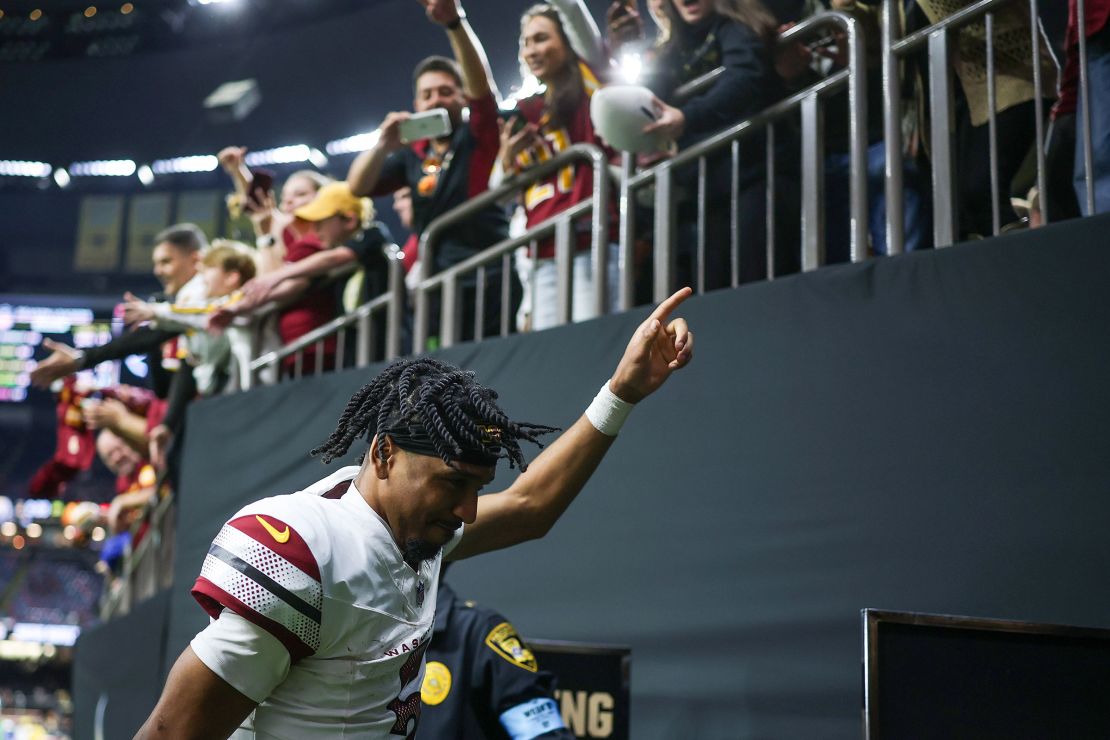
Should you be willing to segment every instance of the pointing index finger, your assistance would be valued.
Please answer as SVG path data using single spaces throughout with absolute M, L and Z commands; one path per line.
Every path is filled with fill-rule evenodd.
M 659 320 L 661 324 L 665 324 L 671 312 L 689 297 L 693 292 L 691 287 L 687 286 L 682 288 L 673 294 L 657 306 L 647 320 Z

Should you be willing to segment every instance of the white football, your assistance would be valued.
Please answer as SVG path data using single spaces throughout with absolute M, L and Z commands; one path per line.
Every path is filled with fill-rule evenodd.
M 590 111 L 595 131 L 613 148 L 634 153 L 658 152 L 666 148 L 667 142 L 659 133 L 643 133 L 643 127 L 656 120 L 657 114 L 652 104 L 653 94 L 648 88 L 636 85 L 611 85 L 596 91 L 591 97 Z

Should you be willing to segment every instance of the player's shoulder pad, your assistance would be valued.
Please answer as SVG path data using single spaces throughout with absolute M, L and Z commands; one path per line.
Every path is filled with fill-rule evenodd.
M 487 632 L 483 640 L 484 645 L 496 655 L 513 665 L 533 673 L 538 671 L 538 664 L 534 655 L 509 621 L 500 621 Z
M 271 633 L 285 645 L 294 660 L 310 655 L 319 648 L 323 590 L 317 554 L 323 532 L 311 511 L 300 511 L 289 495 L 256 502 L 242 509 L 225 524 L 212 542 L 192 591 L 194 596 L 210 615 L 216 617 L 222 608 L 228 608 Z

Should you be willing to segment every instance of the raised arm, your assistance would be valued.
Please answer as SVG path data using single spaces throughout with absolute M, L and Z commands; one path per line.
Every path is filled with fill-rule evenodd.
M 467 21 L 465 12 L 458 0 L 418 0 L 425 8 L 429 19 L 445 28 L 454 56 L 462 71 L 464 94 L 471 99 L 481 98 L 491 93 L 498 96 L 495 82 L 484 50 L 477 36 Z
M 132 354 L 139 354 L 155 351 L 165 342 L 180 334 L 180 331 L 167 331 L 145 326 L 133 331 L 122 334 L 103 345 L 82 350 L 78 350 L 63 343 L 46 338 L 41 345 L 51 352 L 48 356 L 38 362 L 30 374 L 31 383 L 36 387 L 48 389 L 52 382 L 82 370 L 92 368 L 104 361 L 123 359 Z
M 251 307 L 255 307 L 269 300 L 275 300 L 274 292 L 280 284 L 286 281 L 315 278 L 326 274 L 335 269 L 354 262 L 357 258 L 353 250 L 343 245 L 334 248 L 321 250 L 296 262 L 286 263 L 279 269 L 252 279 L 243 287 L 244 301 Z
M 395 112 L 388 113 L 378 130 L 379 135 L 374 145 L 369 149 L 360 153 L 351 164 L 347 177 L 347 183 L 353 195 L 360 197 L 383 195 L 402 186 L 404 181 L 398 178 L 401 172 L 387 172 L 386 162 L 390 154 L 402 148 L 399 125 L 410 117 L 410 112 Z
M 465 529 L 461 540 L 448 558 L 460 559 L 544 536 L 579 493 L 612 444 L 619 423 L 614 424 L 613 416 L 627 413 L 630 407 L 658 389 L 672 373 L 686 365 L 693 355 L 693 335 L 682 318 L 668 321 L 670 315 L 692 292 L 690 288 L 684 288 L 659 305 L 637 329 L 607 386 L 614 399 L 603 390 L 585 415 L 538 456 L 507 491 L 479 496 L 476 521 Z
M 250 184 L 250 172 L 245 163 L 246 147 L 230 146 L 221 150 L 217 155 L 218 163 L 232 181 L 236 191 L 241 198 L 245 199 L 248 193 Z
M 557 8 L 563 20 L 565 30 L 574 50 L 590 67 L 597 74 L 604 74 L 609 62 L 600 31 L 584 0 L 552 0 L 551 4 Z

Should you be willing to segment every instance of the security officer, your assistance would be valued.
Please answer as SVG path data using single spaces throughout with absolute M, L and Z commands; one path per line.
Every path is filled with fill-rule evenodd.
M 460 599 L 446 582 L 440 581 L 433 636 L 426 654 L 426 671 L 421 693 L 423 706 L 417 732 L 417 740 L 440 740 L 446 738 L 461 740 L 529 740 L 536 737 L 545 740 L 573 740 L 574 736 L 564 725 L 557 703 L 553 698 L 554 676 L 539 669 L 534 656 L 509 622 L 496 611 Z

